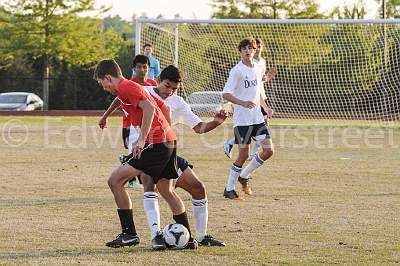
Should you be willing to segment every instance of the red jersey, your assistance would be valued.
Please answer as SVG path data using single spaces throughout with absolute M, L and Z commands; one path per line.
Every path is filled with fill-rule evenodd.
M 137 76 L 133 76 L 131 79 L 131 81 L 132 81 L 143 86 L 158 86 L 158 85 L 157 81 L 153 80 L 154 79 L 147 78 L 146 82 L 142 83 L 140 83 L 136 77 Z M 123 116 L 123 128 L 129 128 L 130 126 L 130 122 L 124 114 Z
M 124 115 L 130 123 L 130 131 L 136 131 L 138 137 L 140 133 L 140 129 L 142 124 L 142 117 L 143 113 L 142 109 L 138 106 L 140 101 L 145 100 L 149 100 L 155 107 L 154 115 L 149 134 L 145 142 L 149 144 L 153 144 L 162 143 L 168 141 L 173 141 L 177 139 L 172 129 L 162 113 L 159 107 L 165 105 L 161 100 L 153 98 L 149 93 L 145 91 L 143 87 L 136 83 L 126 79 L 121 79 L 118 86 L 118 94 L 117 96 L 121 104 L 121 108 L 123 111 Z
M 158 86 L 158 85 L 157 81 L 153 80 L 154 79 L 147 78 L 147 80 L 143 83 L 139 82 L 139 81 L 136 76 L 132 76 L 131 81 L 135 82 L 143 86 Z

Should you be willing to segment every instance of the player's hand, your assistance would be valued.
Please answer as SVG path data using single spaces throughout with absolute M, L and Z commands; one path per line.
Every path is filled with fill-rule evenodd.
M 268 73 L 263 76 L 262 81 L 264 82 L 268 82 L 274 78 L 277 73 L 277 69 L 275 68 L 271 68 L 268 72 Z
M 273 109 L 272 109 L 268 107 L 265 111 L 266 111 L 268 118 L 272 118 L 272 117 L 274 113 Z
M 138 140 L 134 145 L 133 143 L 132 155 L 133 153 L 133 158 L 138 159 L 140 159 L 144 146 L 145 145 L 144 140 Z
M 221 124 L 225 121 L 228 116 L 227 112 L 224 110 L 220 110 L 219 112 L 214 115 L 214 121 L 216 121 L 220 124 Z
M 257 106 L 256 105 L 254 102 L 250 101 L 243 101 L 241 105 L 242 106 L 246 108 L 251 109 Z
M 99 120 L 98 124 L 101 129 L 103 129 L 107 127 L 107 118 L 103 117 Z

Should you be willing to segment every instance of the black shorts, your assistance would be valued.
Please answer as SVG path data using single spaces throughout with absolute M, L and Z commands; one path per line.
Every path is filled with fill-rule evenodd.
M 266 123 L 262 123 L 260 124 L 253 125 L 247 126 L 238 126 L 234 127 L 235 143 L 238 144 L 250 144 L 252 138 L 256 140 L 264 139 L 268 139 L 272 137 L 271 136 L 269 129 L 265 124 Z
M 181 175 L 188 167 L 192 169 L 193 169 L 193 165 L 191 164 L 185 159 L 179 156 L 177 156 L 177 162 L 178 170 L 177 168 L 178 176 L 178 177 L 181 176 Z
M 125 149 L 128 149 L 129 137 L 130 133 L 130 129 L 128 128 L 122 128 L 122 138 Z
M 169 179 L 174 179 L 178 177 L 177 168 L 176 146 L 176 142 L 165 142 L 158 144 L 146 144 L 146 145 L 142 152 L 140 159 L 133 158 L 133 154 L 131 153 L 126 161 L 126 163 L 152 177 L 155 184 L 162 178 Z

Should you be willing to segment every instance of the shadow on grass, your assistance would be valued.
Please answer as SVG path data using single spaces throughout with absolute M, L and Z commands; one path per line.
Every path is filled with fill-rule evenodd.
M 117 254 L 131 254 L 149 252 L 153 252 L 151 248 L 147 247 L 135 247 L 131 248 L 127 248 L 113 249 L 109 248 L 88 250 L 62 250 L 40 251 L 31 251 L 19 252 L 21 251 L 15 252 L 0 252 L 0 259 L 11 260 L 27 260 L 32 259 L 55 258 L 76 258 L 84 256 L 97 256 Z

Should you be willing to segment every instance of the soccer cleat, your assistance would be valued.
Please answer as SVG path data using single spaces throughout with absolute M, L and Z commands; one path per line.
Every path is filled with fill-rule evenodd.
M 133 236 L 125 233 L 120 233 L 116 238 L 116 239 L 106 243 L 106 246 L 114 248 L 120 248 L 120 247 L 136 245 L 140 243 L 140 240 L 138 236 L 136 235 Z
M 225 187 L 225 189 L 223 195 L 226 198 L 236 200 L 244 200 L 243 198 L 239 197 L 235 190 L 227 191 Z
M 231 158 L 232 156 L 232 151 L 233 145 L 232 145 L 228 143 L 229 141 L 229 140 L 225 142 L 223 146 L 224 152 L 228 158 Z
M 193 239 L 191 242 L 189 239 L 189 241 L 185 247 L 184 249 L 198 249 L 199 244 L 198 244 L 197 240 Z
M 152 239 L 152 249 L 155 250 L 165 250 L 167 248 L 166 245 L 162 232 L 158 232 L 156 236 Z
M 206 246 L 226 246 L 226 244 L 222 241 L 218 240 L 213 237 L 209 235 L 205 235 L 202 241 L 199 242 L 199 245 Z
M 242 186 L 242 190 L 245 194 L 249 195 L 253 195 L 251 194 L 253 193 L 251 187 L 249 185 L 249 179 L 247 178 L 243 178 L 239 176 L 238 181 L 239 182 L 240 182 Z
M 132 179 L 128 181 L 128 187 L 136 190 L 141 190 L 143 188 L 138 177 L 133 177 Z

